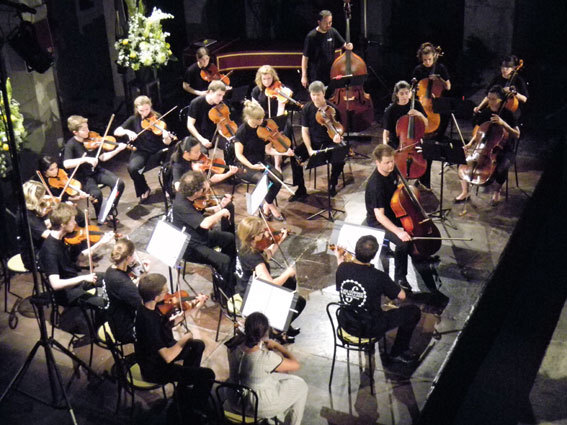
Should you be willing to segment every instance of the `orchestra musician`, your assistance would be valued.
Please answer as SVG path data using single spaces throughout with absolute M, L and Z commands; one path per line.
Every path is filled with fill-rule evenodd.
M 503 127 L 510 137 L 517 139 L 520 137 L 520 130 L 516 123 L 515 115 L 504 107 L 499 115 L 497 115 L 506 96 L 504 89 L 501 86 L 497 85 L 492 87 L 488 90 L 487 99 L 488 108 L 484 108 L 477 114 L 473 115 L 473 125 L 480 125 L 488 120 L 492 123 Z M 493 194 L 489 205 L 494 206 L 500 201 L 500 195 L 501 189 L 507 178 L 509 168 L 514 157 L 513 142 L 507 139 L 503 149 L 498 149 L 498 153 L 496 157 L 496 168 L 494 174 L 495 185 Z M 461 179 L 461 191 L 454 200 L 455 203 L 463 202 L 470 198 L 469 189 L 469 183 Z M 484 134 L 478 130 L 474 136 L 468 144 L 464 146 L 465 153 L 474 145 L 478 144 Z
M 392 281 L 386 273 L 375 268 L 371 263 L 379 248 L 378 240 L 372 235 L 362 236 L 357 242 L 355 249 L 355 258 L 351 261 L 345 261 L 346 251 L 335 249 L 338 267 L 336 273 L 336 288 L 339 293 L 341 302 L 356 308 L 356 310 L 347 309 L 339 317 L 339 325 L 351 335 L 364 338 L 379 338 L 390 329 L 398 328 L 396 338 L 389 354 L 389 360 L 412 364 L 419 357 L 409 349 L 412 334 L 421 317 L 421 310 L 416 305 L 405 305 L 384 312 L 381 307 L 382 294 L 393 300 L 397 299 L 402 301 L 406 299 L 405 291 Z
M 207 48 L 201 47 L 196 52 L 196 62 L 189 66 L 185 72 L 182 85 L 183 90 L 191 95 L 191 100 L 196 97 L 201 96 L 206 94 L 207 89 L 209 82 L 202 78 L 200 74 L 201 70 L 208 68 L 210 63 L 210 54 Z
M 346 43 L 344 39 L 335 28 L 332 27 L 332 13 L 328 10 L 321 10 L 318 15 L 317 27 L 309 32 L 305 38 L 301 66 L 301 84 L 307 89 L 309 82 L 319 81 L 323 82 L 325 86 L 329 86 L 331 66 L 334 60 L 335 52 L 336 48 L 343 48 L 349 51 L 353 49 L 352 43 Z
M 396 245 L 394 254 L 395 262 L 395 283 L 407 292 L 411 292 L 411 288 L 406 278 L 409 252 L 411 244 L 411 237 L 401 226 L 390 205 L 392 197 L 397 187 L 394 156 L 395 152 L 393 148 L 386 144 L 379 144 L 374 150 L 372 156 L 375 162 L 376 168 L 369 178 L 365 191 L 365 201 L 367 216 L 366 220 L 369 226 L 385 230 L 385 238 Z
M 128 118 L 118 127 L 114 131 L 114 135 L 118 137 L 127 136 L 129 140 L 137 148 L 131 152 L 128 164 L 128 172 L 134 183 L 136 195 L 142 204 L 150 196 L 151 192 L 143 173 L 157 166 L 160 162 L 164 155 L 163 149 L 171 144 L 172 140 L 172 135 L 164 128 L 166 123 L 157 124 L 158 128 L 152 125 L 159 119 L 160 114 L 153 110 L 151 99 L 143 95 L 137 97 L 134 101 L 134 114 Z M 142 131 L 147 127 L 147 131 Z
M 287 230 L 282 230 L 280 239 L 277 244 L 271 240 L 267 242 L 260 242 L 270 236 L 262 219 L 254 216 L 247 216 L 238 224 L 237 235 L 240 241 L 240 246 L 236 263 L 236 293 L 244 297 L 248 284 L 255 276 L 267 282 L 293 290 L 297 290 L 296 271 L 295 265 L 288 266 L 280 276 L 272 277 L 269 261 L 276 253 L 280 244 L 285 240 L 288 234 Z M 300 328 L 295 328 L 290 324 L 289 328 L 283 333 L 273 333 L 272 337 L 283 344 L 295 342 L 295 338 L 300 332 Z M 299 295 L 292 318 L 292 322 L 300 315 L 306 304 L 306 299 Z M 263 245 L 269 244 L 266 248 L 260 249 Z
M 48 202 L 46 190 L 40 182 L 29 180 L 23 184 L 23 191 L 26 207 L 26 212 L 29 225 L 31 231 L 33 247 L 37 256 L 44 241 L 49 235 L 51 226 L 47 216 L 50 207 Z
M 258 127 L 263 123 L 265 114 L 264 110 L 256 101 L 248 100 L 244 102 L 243 115 L 243 122 L 236 132 L 235 152 L 236 160 L 245 168 L 241 178 L 254 183 L 259 182 L 264 174 L 266 158 L 266 154 L 271 155 L 278 155 L 279 153 L 273 148 L 271 143 L 267 143 L 258 137 L 257 132 Z M 268 173 L 268 178 L 271 182 L 263 207 L 264 214 L 269 218 L 273 217 L 276 221 L 283 221 L 284 217 L 275 205 L 274 201 L 282 185 L 283 175 L 278 171 L 272 168 L 271 173 Z M 294 152 L 290 149 L 283 155 L 294 156 Z M 278 177 L 275 178 L 272 173 Z
M 68 129 L 73 133 L 73 137 L 67 141 L 64 148 L 63 163 L 64 168 L 72 172 L 77 167 L 79 167 L 74 177 L 81 183 L 84 191 L 94 197 L 98 201 L 93 203 L 96 214 L 99 215 L 102 204 L 103 195 L 98 185 L 102 184 L 112 189 L 117 184 L 118 194 L 114 202 L 113 211 L 107 217 L 107 223 L 111 222 L 116 219 L 118 202 L 124 191 L 125 184 L 122 179 L 118 178 L 114 173 L 99 166 L 99 162 L 104 162 L 109 160 L 127 147 L 126 144 L 119 143 L 114 150 L 102 153 L 96 158 L 97 149 L 87 150 L 83 143 L 88 142 L 89 134 L 88 119 L 78 115 L 73 115 L 68 117 L 67 122 Z
M 38 169 L 42 175 L 47 184 L 52 195 L 58 198 L 64 187 L 56 187 L 51 184 L 49 178 L 56 178 L 59 173 L 59 165 L 54 157 L 48 156 L 44 156 L 39 159 L 38 164 Z M 89 195 L 84 192 L 71 196 L 65 193 L 61 196 L 61 201 L 67 201 L 76 202 L 82 199 L 84 199 Z
M 212 140 L 217 126 L 209 119 L 208 114 L 213 107 L 221 103 L 224 97 L 227 87 L 222 81 L 215 80 L 209 83 L 206 93 L 192 100 L 189 106 L 187 122 L 187 127 L 189 132 L 193 136 L 207 149 L 213 148 Z

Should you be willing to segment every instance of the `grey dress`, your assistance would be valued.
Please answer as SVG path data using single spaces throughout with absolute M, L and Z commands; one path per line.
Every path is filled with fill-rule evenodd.
M 230 351 L 229 356 L 230 378 L 231 382 L 238 383 L 252 388 L 258 395 L 258 418 L 272 418 L 276 417 L 281 421 L 288 417 L 287 423 L 294 425 L 300 425 L 302 418 L 307 396 L 308 388 L 304 380 L 297 376 L 284 373 L 273 372 L 282 363 L 282 357 L 276 352 L 263 348 L 246 354 L 242 345 Z

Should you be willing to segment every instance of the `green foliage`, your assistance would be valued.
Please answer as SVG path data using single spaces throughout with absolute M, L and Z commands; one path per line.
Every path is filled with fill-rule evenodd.
M 9 78 L 6 83 L 7 87 L 7 93 L 10 105 L 10 109 L 12 125 L 14 130 L 16 147 L 18 151 L 20 150 L 25 138 L 27 134 L 23 124 L 24 119 L 19 109 L 19 102 L 12 98 L 12 88 Z M 0 177 L 5 178 L 10 168 L 10 147 L 8 143 L 7 116 L 3 113 L 0 120 Z M 3 97 L 0 91 L 0 109 L 3 111 L 5 110 Z

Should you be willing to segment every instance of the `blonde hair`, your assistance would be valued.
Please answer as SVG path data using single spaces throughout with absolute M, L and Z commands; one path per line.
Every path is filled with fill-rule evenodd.
M 150 105 L 150 107 L 152 106 L 152 102 L 150 98 L 148 96 L 142 95 L 136 98 L 133 103 L 135 114 L 138 115 L 137 108 L 139 106 L 146 105 Z
M 208 86 L 208 91 L 211 92 L 221 91 L 225 92 L 227 89 L 226 85 L 221 81 L 219 80 L 214 80 L 210 82 Z
M 131 240 L 124 238 L 117 240 L 112 250 L 110 255 L 110 259 L 115 265 L 119 264 L 134 253 L 135 249 L 134 243 Z
M 241 251 L 246 251 L 250 252 L 257 251 L 254 246 L 254 239 L 258 234 L 263 233 L 264 229 L 264 223 L 261 218 L 254 216 L 247 216 L 238 224 L 237 231 L 237 235 L 241 243 Z
M 43 199 L 46 193 L 46 189 L 41 183 L 36 181 L 31 180 L 23 183 L 23 191 L 25 200 L 26 208 L 40 215 L 45 205 Z
M 261 105 L 255 100 L 247 100 L 244 102 L 243 115 L 244 120 L 255 119 L 263 119 L 265 115 L 265 112 Z
M 265 88 L 263 84 L 262 83 L 262 76 L 266 74 L 270 74 L 272 76 L 273 80 L 272 84 L 280 80 L 276 71 L 272 66 L 268 65 L 262 65 L 257 71 L 255 79 L 255 83 L 262 92 Z
M 79 115 L 70 115 L 67 120 L 67 124 L 69 131 L 74 132 L 79 131 L 80 128 L 83 124 L 88 123 L 88 119 Z
M 60 230 L 62 225 L 66 225 L 75 217 L 77 213 L 77 209 L 75 207 L 65 203 L 60 203 L 53 209 L 49 216 L 50 221 L 53 229 L 56 230 Z

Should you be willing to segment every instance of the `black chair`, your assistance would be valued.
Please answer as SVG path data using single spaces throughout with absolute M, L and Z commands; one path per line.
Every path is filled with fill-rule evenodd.
M 350 334 L 339 325 L 339 318 L 341 314 L 350 313 L 351 316 L 356 316 L 361 312 L 357 309 L 347 305 L 335 302 L 332 302 L 327 305 L 326 310 L 332 327 L 334 342 L 334 347 L 332 364 L 329 382 L 329 387 L 331 387 L 335 364 L 337 347 L 347 350 L 347 367 L 350 367 L 350 359 L 349 355 L 350 351 L 363 352 L 368 354 L 368 360 L 370 380 L 371 394 L 374 395 L 374 375 L 373 358 L 375 354 L 375 347 L 380 337 L 365 338 Z M 359 369 L 362 374 L 362 362 L 360 358 L 359 363 Z M 362 330 L 363 326 L 360 322 L 360 329 Z M 356 332 L 360 334 L 364 332 Z
M 170 161 L 165 161 L 162 165 L 158 174 L 158 181 L 163 193 L 164 197 L 164 203 L 166 217 L 170 210 L 175 194 L 173 190 L 173 182 L 172 165 Z
M 233 326 L 234 335 L 236 335 L 236 330 L 239 326 L 237 318 L 240 316 L 240 312 L 242 301 L 241 295 L 237 294 L 230 297 L 227 295 L 226 291 L 222 289 L 221 284 L 223 280 L 222 276 L 211 266 L 212 273 L 213 291 L 214 299 L 219 303 L 219 315 L 215 339 L 217 343 L 219 335 L 220 329 L 223 316 L 225 316 L 232 322 Z
M 215 391 L 220 416 L 223 420 L 222 424 L 245 424 L 250 425 L 265 422 L 262 420 L 258 421 L 258 396 L 255 391 L 250 388 L 243 385 L 226 382 L 220 382 Z

